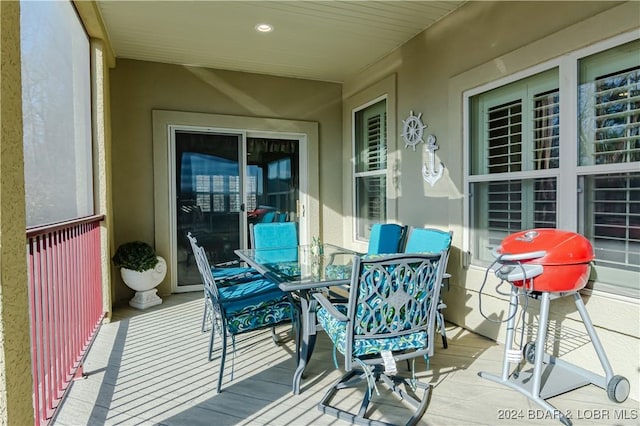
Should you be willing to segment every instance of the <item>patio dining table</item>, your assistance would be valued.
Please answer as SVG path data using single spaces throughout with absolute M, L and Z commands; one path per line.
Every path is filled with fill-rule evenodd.
M 361 253 L 330 244 L 312 244 L 293 247 L 286 247 L 262 249 L 239 249 L 235 252 L 240 258 L 266 277 L 275 281 L 281 290 L 292 294 L 298 305 L 300 314 L 300 323 L 296 326 L 297 341 L 299 345 L 299 353 L 297 353 L 297 365 L 293 379 L 293 394 L 299 394 L 302 376 L 313 352 L 316 340 L 316 333 L 318 329 L 316 314 L 317 303 L 311 294 L 321 291 L 341 295 L 346 298 L 348 285 L 351 278 L 353 256 Z

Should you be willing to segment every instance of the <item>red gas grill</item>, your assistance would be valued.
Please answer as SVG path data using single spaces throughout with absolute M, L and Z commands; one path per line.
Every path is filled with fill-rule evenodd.
M 567 425 L 572 424 L 565 414 L 548 403 L 546 399 L 592 383 L 606 390 L 609 398 L 615 402 L 624 402 L 629 395 L 630 385 L 626 378 L 614 374 L 578 291 L 587 284 L 590 270 L 590 262 L 594 260 L 593 248 L 588 240 L 581 235 L 571 232 L 552 229 L 533 229 L 509 235 L 493 253 L 496 260 L 494 264 L 497 277 L 512 284 L 510 300 L 502 375 L 498 376 L 480 372 L 480 376 L 505 385 L 520 392 L 549 412 L 550 416 Z M 566 296 L 572 296 L 605 373 L 604 377 L 545 353 L 550 299 Z M 535 341 L 527 343 L 523 350 L 513 349 L 513 344 L 517 310 L 520 296 L 532 297 L 540 300 L 540 309 L 538 329 Z M 521 367 L 523 355 L 525 360 L 533 364 L 533 370 L 522 371 Z M 512 373 L 509 368 L 512 363 L 517 365 Z

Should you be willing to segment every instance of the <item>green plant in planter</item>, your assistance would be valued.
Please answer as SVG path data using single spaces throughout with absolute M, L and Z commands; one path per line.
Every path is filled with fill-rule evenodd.
M 123 268 L 143 272 L 147 270 L 152 269 L 157 265 L 158 261 L 154 249 L 145 242 L 137 241 L 121 244 L 112 258 L 112 260 L 116 267 Z

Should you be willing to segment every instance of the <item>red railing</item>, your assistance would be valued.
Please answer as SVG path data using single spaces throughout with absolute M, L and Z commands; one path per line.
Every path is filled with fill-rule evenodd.
M 93 216 L 85 218 L 27 230 L 31 342 L 35 426 L 48 424 L 73 377 L 82 374 L 82 360 L 104 317 L 102 297 L 100 224 L 103 216 Z

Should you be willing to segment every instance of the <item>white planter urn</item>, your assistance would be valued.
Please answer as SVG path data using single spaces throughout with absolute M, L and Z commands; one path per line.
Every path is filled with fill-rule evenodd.
M 166 261 L 162 257 L 157 256 L 158 262 L 154 268 L 141 272 L 124 268 L 120 269 L 122 278 L 125 284 L 136 292 L 135 296 L 130 300 L 129 305 L 138 309 L 145 309 L 162 303 L 162 299 L 157 294 L 156 286 L 160 284 L 166 275 L 167 269 Z

